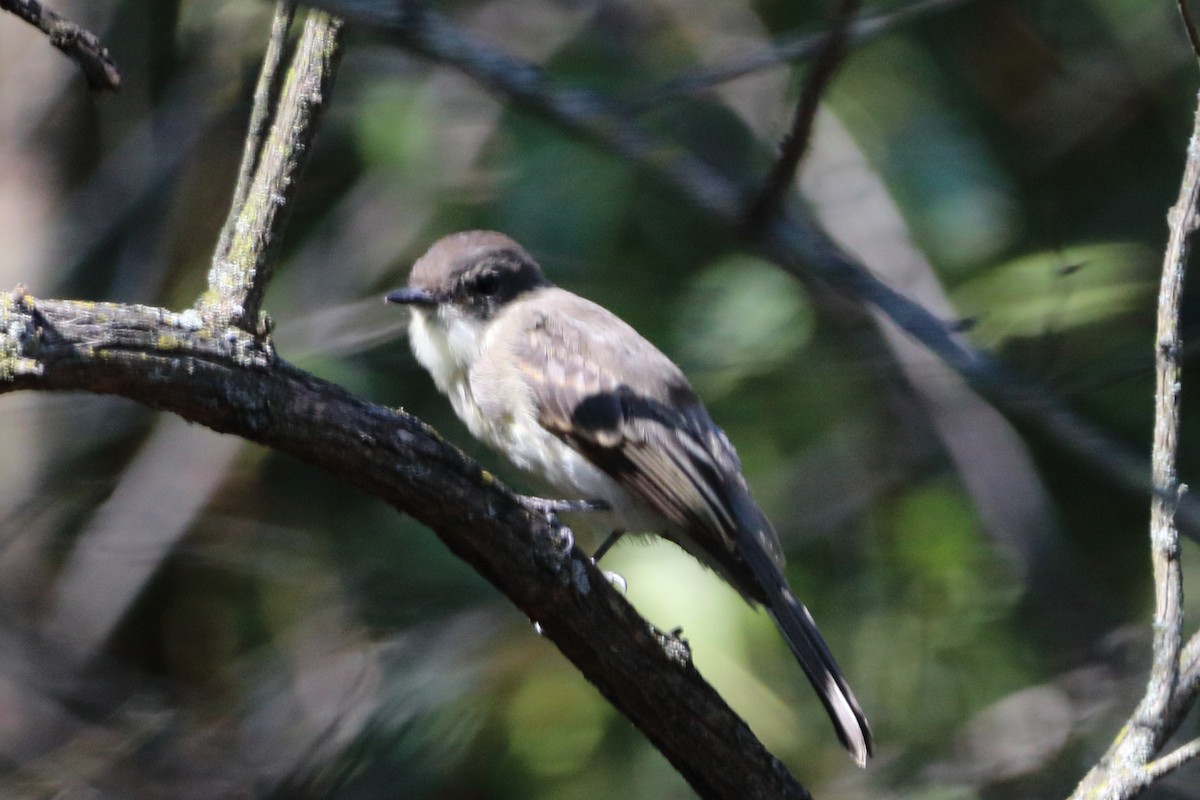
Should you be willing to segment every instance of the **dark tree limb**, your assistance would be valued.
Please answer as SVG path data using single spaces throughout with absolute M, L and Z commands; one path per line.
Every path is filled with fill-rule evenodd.
M 118 91 L 121 79 L 117 65 L 97 36 L 58 14 L 42 6 L 38 0 L 0 0 L 0 10 L 9 11 L 40 30 L 49 37 L 50 44 L 72 59 L 80 69 L 92 91 Z
M 639 112 L 654 109 L 675 98 L 696 95 L 726 83 L 769 69 L 815 58 L 826 41 L 826 33 L 812 33 L 786 37 L 756 52 L 740 56 L 735 60 L 723 65 L 689 71 L 661 82 L 626 98 L 627 105 Z M 968 3 L 973 0 L 917 0 L 894 10 L 861 17 L 855 20 L 848 29 L 849 44 L 854 45 L 872 41 L 912 21 Z
M 808 794 L 694 669 L 685 643 L 655 631 L 608 582 L 585 555 L 571 546 L 564 531 L 526 509 L 509 489 L 411 415 L 372 404 L 279 360 L 261 338 L 234 326 L 215 328 L 196 310 L 174 313 L 160 308 L 39 300 L 23 294 L 0 294 L 0 394 L 21 390 L 66 390 L 118 395 L 275 449 L 325 469 L 429 526 L 456 553 L 504 594 L 545 633 L 614 706 L 642 730 L 703 798 L 808 798 Z
M 810 68 L 788 131 L 781 143 L 779 156 L 768 175 L 760 192 L 750 207 L 746 216 L 746 225 L 752 229 L 759 227 L 765 219 L 779 212 L 789 189 L 793 184 L 802 159 L 807 149 L 821 98 L 847 53 L 850 27 L 861 6 L 861 0 L 838 0 L 829 28 Z

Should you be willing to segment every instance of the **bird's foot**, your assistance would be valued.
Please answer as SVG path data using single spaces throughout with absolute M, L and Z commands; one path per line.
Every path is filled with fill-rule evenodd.
M 601 573 L 606 580 L 619 591 L 624 594 L 627 590 L 627 583 L 625 578 L 618 573 L 613 571 L 601 570 Z
M 613 530 L 599 547 L 592 557 L 592 562 L 597 565 L 603 556 L 618 542 L 625 532 L 624 530 Z
M 549 517 L 559 513 L 602 511 L 610 510 L 611 506 L 606 501 L 600 500 L 572 500 L 545 498 L 523 495 L 517 495 L 519 501 L 525 508 Z
M 574 546 L 574 535 L 570 528 L 562 523 L 558 518 L 559 513 L 585 512 L 592 511 L 609 510 L 611 506 L 607 502 L 600 500 L 570 500 L 545 498 L 523 495 L 517 495 L 519 501 L 527 510 L 544 515 L 553 529 L 561 532 L 564 539 L 562 550 L 564 554 L 569 554 Z
M 599 568 L 599 561 L 626 532 L 622 530 L 614 530 L 597 549 L 591 559 L 593 565 Z M 627 590 L 627 581 L 619 574 L 612 571 L 600 570 L 606 580 L 624 594 Z

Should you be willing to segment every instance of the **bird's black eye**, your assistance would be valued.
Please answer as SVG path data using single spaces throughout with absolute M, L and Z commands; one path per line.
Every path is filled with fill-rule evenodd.
M 494 273 L 483 273 L 475 280 L 475 289 L 479 294 L 489 296 L 496 294 L 499 289 L 499 277 Z

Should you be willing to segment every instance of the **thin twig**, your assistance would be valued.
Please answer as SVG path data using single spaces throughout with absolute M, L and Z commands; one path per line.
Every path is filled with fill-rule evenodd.
M 861 0 L 839 0 L 832 16 L 829 28 L 808 74 L 788 132 L 781 142 L 780 153 L 759 194 L 748 210 L 746 217 L 746 225 L 752 229 L 759 227 L 766 218 L 779 211 L 789 187 L 793 184 L 801 161 L 807 149 L 820 100 L 847 52 L 849 28 L 861 7 Z
M 72 59 L 80 69 L 92 91 L 117 91 L 121 81 L 120 73 L 108 50 L 102 44 L 97 36 L 58 14 L 44 7 L 36 0 L 0 0 L 0 10 L 8 11 L 36 27 L 49 37 L 50 44 Z
M 215 258 L 208 275 L 208 289 L 197 301 L 196 308 L 207 316 L 229 321 L 247 331 L 262 331 L 259 315 L 263 294 L 270 277 L 273 260 L 295 192 L 333 82 L 341 50 L 341 20 L 316 10 L 309 14 L 287 74 L 279 110 L 272 121 L 268 135 L 262 143 L 250 187 L 232 228 L 232 233 L 221 258 Z
M 1185 713 L 1200 692 L 1200 632 L 1195 632 L 1181 651 L 1180 658 L 1180 669 L 1177 689 L 1172 709 L 1172 714 L 1179 715 Z
M 1156 491 L 1152 501 L 1150 535 L 1156 594 L 1152 665 L 1144 697 L 1101 761 L 1084 777 L 1072 797 L 1132 797 L 1148 785 L 1150 759 L 1176 730 L 1191 698 L 1178 698 L 1183 619 L 1179 532 L 1175 520 L 1178 500 L 1185 488 L 1178 480 L 1176 471 L 1181 383 L 1181 341 L 1179 331 L 1180 303 L 1191 237 L 1200 226 L 1200 99 L 1198 95 L 1193 131 L 1177 201 L 1168 214 L 1169 232 L 1160 285 L 1156 342 L 1156 387 L 1152 479 Z
M 637 112 L 653 109 L 674 98 L 696 95 L 720 85 L 767 69 L 816 57 L 826 40 L 826 33 L 815 33 L 786 38 L 758 52 L 743 56 L 731 63 L 706 69 L 690 71 L 664 81 L 626 98 L 628 107 Z M 968 0 L 919 0 L 897 10 L 861 18 L 852 23 L 847 31 L 849 44 L 858 44 L 876 39 L 907 23 L 972 1 Z
M 1200 737 L 1186 743 L 1170 753 L 1146 765 L 1146 774 L 1150 781 L 1162 778 L 1200 756 Z
M 1200 60 L 1200 34 L 1197 29 L 1187 4 L 1187 0 L 1177 0 L 1177 5 L 1194 53 Z
M 237 221 L 245 205 L 256 170 L 261 160 L 265 138 L 275 112 L 282 83 L 282 69 L 287 35 L 294 17 L 295 0 L 277 0 L 270 35 L 255 90 L 252 110 L 235 188 L 228 216 L 219 237 L 213 260 L 218 263 L 227 259 Z
M 1155 420 L 1152 456 L 1152 480 L 1157 491 L 1152 501 L 1150 534 L 1156 593 L 1154 656 L 1143 712 L 1154 722 L 1165 719 L 1178 678 L 1183 618 L 1179 534 L 1175 519 L 1179 495 L 1187 488 L 1179 484 L 1176 463 L 1179 437 L 1182 366 L 1181 362 L 1180 307 L 1191 236 L 1200 225 L 1200 142 L 1200 108 L 1199 104 L 1178 201 L 1168 214 L 1170 233 L 1163 263 L 1157 314 Z

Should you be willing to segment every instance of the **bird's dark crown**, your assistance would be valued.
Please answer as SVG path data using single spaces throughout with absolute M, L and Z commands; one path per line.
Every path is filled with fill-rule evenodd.
M 471 231 L 449 235 L 439 240 L 414 264 L 409 281 L 409 287 L 428 293 L 439 302 L 460 304 L 486 315 L 518 296 L 534 289 L 551 285 L 532 256 L 511 238 L 499 233 L 488 231 Z

